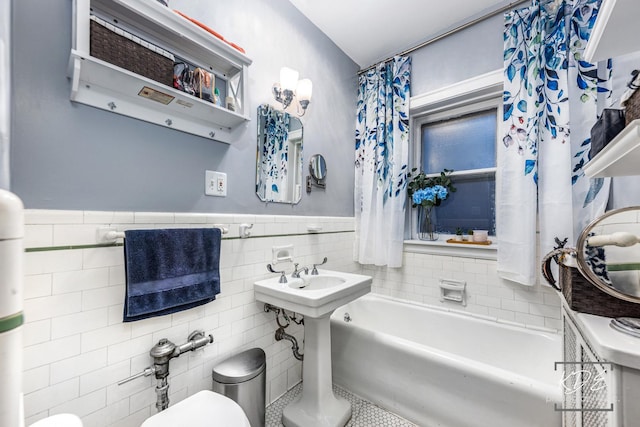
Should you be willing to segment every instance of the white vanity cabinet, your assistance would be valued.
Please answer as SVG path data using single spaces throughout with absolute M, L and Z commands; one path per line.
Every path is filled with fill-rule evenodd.
M 636 119 L 628 125 L 611 141 L 586 164 L 584 168 L 585 175 L 590 178 L 622 176 L 640 175 L 640 119 Z
M 584 59 L 592 63 L 640 50 L 640 41 L 635 33 L 640 15 L 640 3 L 636 0 L 603 0 L 598 13 L 595 24 L 584 52 Z
M 635 33 L 640 15 L 640 0 L 603 0 L 601 5 L 592 31 L 584 52 L 585 60 L 593 63 L 633 52 L 640 51 L 640 40 Z M 613 140 L 588 162 L 583 170 L 588 178 L 636 175 L 640 174 L 640 120 L 634 120 Z
M 225 143 L 232 143 L 231 133 L 234 129 L 250 120 L 245 87 L 248 81 L 248 67 L 252 62 L 245 54 L 155 0 L 73 0 L 73 32 L 68 74 L 71 80 L 71 100 L 113 112 Z M 217 79 L 225 82 L 225 95 L 233 97 L 235 110 L 225 108 L 225 98 L 220 106 L 214 104 L 91 56 L 90 47 L 90 15 L 98 15 L 102 18 L 107 17 L 114 25 L 175 56 L 213 73 Z M 157 96 L 149 97 L 149 92 Z
M 637 402 L 640 397 L 640 338 L 632 337 L 611 329 L 609 325 L 610 318 L 574 312 L 563 303 L 562 312 L 564 338 L 563 343 L 563 360 L 556 368 L 564 371 L 562 386 L 564 390 L 563 417 L 563 427 L 624 427 L 640 425 L 640 406 Z

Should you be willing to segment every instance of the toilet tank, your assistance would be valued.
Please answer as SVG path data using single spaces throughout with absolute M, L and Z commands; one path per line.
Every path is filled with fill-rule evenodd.
M 22 372 L 22 356 L 23 290 L 22 291 L 24 253 L 23 244 L 24 228 L 23 205 L 17 196 L 5 190 L 0 189 L 0 362 L 0 379 L 0 426 L 22 426 L 23 415 L 21 410 Z

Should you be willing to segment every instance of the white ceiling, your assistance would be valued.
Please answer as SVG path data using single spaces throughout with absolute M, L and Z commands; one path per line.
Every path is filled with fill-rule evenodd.
M 369 66 L 414 46 L 419 43 L 490 11 L 506 5 L 508 1 L 490 0 L 314 0 L 288 0 L 297 8 L 363 69 Z

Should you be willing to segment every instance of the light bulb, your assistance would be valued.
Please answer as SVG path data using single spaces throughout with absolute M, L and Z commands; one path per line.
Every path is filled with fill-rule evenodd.
M 299 101 L 310 101 L 312 93 L 312 81 L 309 79 L 301 79 L 297 84 L 296 95 Z
M 295 70 L 290 68 L 284 67 L 280 71 L 280 83 L 282 90 L 287 90 L 294 91 L 296 87 L 298 81 L 299 73 Z

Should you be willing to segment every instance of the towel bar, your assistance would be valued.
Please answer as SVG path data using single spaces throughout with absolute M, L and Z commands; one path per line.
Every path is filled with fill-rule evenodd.
M 99 228 L 97 237 L 98 243 L 112 243 L 116 240 L 121 238 L 125 238 L 125 231 L 116 231 L 111 229 L 105 228 Z M 221 224 L 214 224 L 212 227 L 220 229 L 222 234 L 227 234 L 229 231 L 229 227 Z

